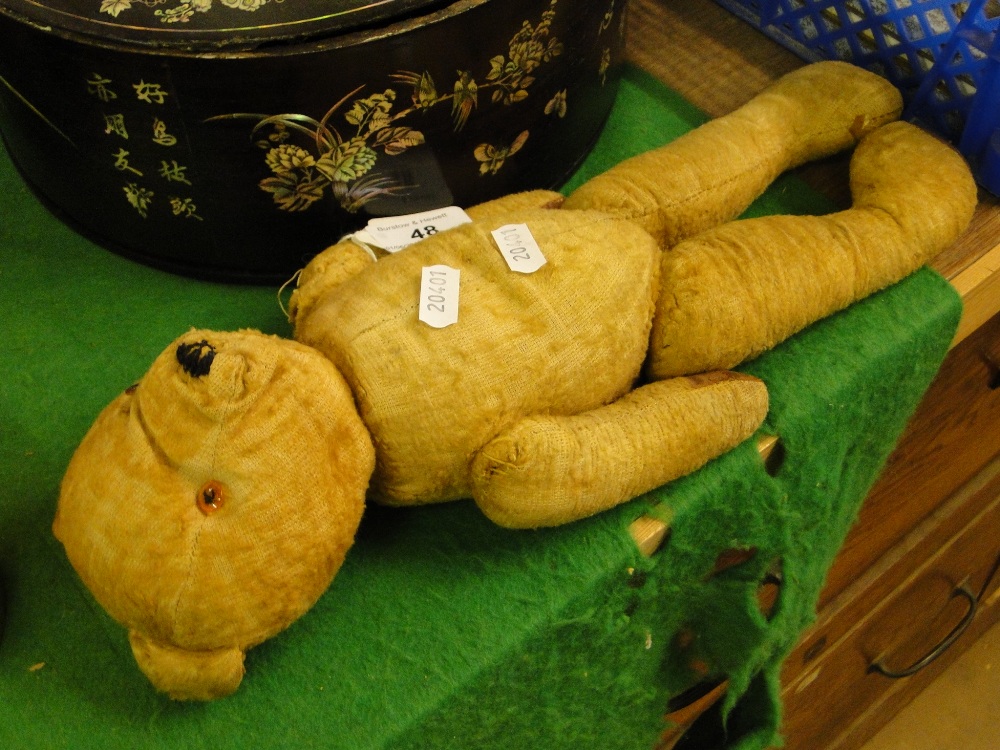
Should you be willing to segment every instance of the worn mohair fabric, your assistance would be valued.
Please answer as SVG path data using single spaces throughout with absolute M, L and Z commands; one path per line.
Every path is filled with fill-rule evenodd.
M 653 324 L 648 372 L 665 378 L 699 369 L 728 368 L 764 352 L 808 324 L 894 283 L 930 261 L 960 235 L 971 219 L 976 203 L 976 186 L 960 153 L 934 136 L 907 122 L 892 122 L 865 136 L 853 153 L 850 164 L 851 208 L 822 216 L 775 215 L 719 225 L 678 244 L 663 256 L 661 284 L 669 291 Z
M 78 574 L 104 608 L 127 628 L 138 662 L 154 684 L 174 697 L 208 699 L 231 693 L 242 679 L 244 651 L 279 632 L 309 609 L 326 589 L 352 543 L 363 512 L 365 492 L 374 463 L 374 449 L 344 378 L 318 351 L 288 339 L 245 331 L 220 333 L 191 330 L 160 355 L 135 387 L 127 389 L 103 410 L 73 456 L 64 478 L 53 530 Z
M 296 305 L 295 337 L 327 355 L 349 383 L 378 450 L 370 497 L 390 505 L 424 504 L 473 496 L 490 518 L 504 526 L 527 528 L 565 523 L 610 507 L 692 470 L 745 439 L 759 426 L 767 411 L 766 387 L 752 378 L 713 377 L 646 386 L 621 398 L 633 387 L 646 357 L 662 253 L 652 238 L 635 224 L 593 212 L 534 208 L 499 214 L 494 223 L 473 222 L 437 235 L 367 267 L 314 301 Z M 456 324 L 439 330 L 418 322 L 414 289 L 419 287 L 422 268 L 440 264 L 461 270 L 461 314 Z M 531 274 L 511 273 L 489 234 L 494 227 L 524 222 L 545 254 L 546 264 Z M 327 271 L 316 280 L 339 279 L 344 265 L 332 266 L 327 254 L 351 249 L 342 243 L 319 259 Z M 312 278 L 300 288 L 311 301 Z
M 512 273 L 495 247 L 489 231 L 498 225 L 475 222 L 458 227 L 382 260 L 346 282 L 306 314 L 300 312 L 295 321 L 295 339 L 318 349 L 332 360 L 355 392 L 360 413 L 378 447 L 372 493 L 389 504 L 416 504 L 471 496 L 468 460 L 483 444 L 524 416 L 543 413 L 576 414 L 620 398 L 638 377 L 647 349 L 661 253 L 652 238 L 631 223 L 581 211 L 578 223 L 567 226 L 560 211 L 536 209 L 506 215 L 503 224 L 526 222 L 548 261 L 532 274 Z M 422 267 L 440 264 L 461 270 L 461 320 L 440 330 L 416 322 L 414 288 L 419 288 Z M 606 253 L 596 252 L 604 236 L 625 240 Z
M 841 62 L 825 62 L 799 69 L 782 77 L 743 106 L 655 150 L 621 163 L 572 192 L 560 208 L 527 208 L 552 197 L 544 193 L 501 198 L 478 211 L 491 216 L 435 235 L 406 251 L 369 264 L 345 280 L 357 252 L 337 264 L 328 256 L 349 249 L 337 246 L 316 260 L 323 272 L 305 268 L 302 295 L 309 303 L 296 305 L 295 337 L 325 353 L 347 377 L 378 450 L 371 496 L 399 506 L 472 496 L 492 521 L 523 529 L 568 522 L 618 504 L 686 473 L 741 442 L 758 427 L 768 409 L 764 384 L 745 377 L 691 389 L 651 384 L 617 402 L 634 385 L 642 363 L 657 377 L 687 375 L 736 366 L 815 321 L 910 274 L 954 240 L 967 224 L 976 202 L 975 183 L 959 154 L 906 122 L 877 127 L 899 111 L 900 93 L 882 77 Z M 699 227 L 736 217 L 784 167 L 852 146 L 860 139 L 852 164 L 853 207 L 828 217 L 768 217 L 729 223 L 673 245 Z M 416 322 L 420 269 L 437 264 L 462 270 L 462 312 L 455 324 L 439 331 Z M 530 274 L 512 273 L 496 251 L 491 229 L 523 222 L 548 259 Z M 327 287 L 323 296 L 311 293 L 316 284 Z M 693 399 L 718 390 L 719 398 Z
M 0 746 L 12 748 L 381 748 L 648 749 L 660 731 L 668 696 L 689 684 L 685 666 L 692 652 L 732 682 L 725 745 L 742 750 L 767 746 L 780 717 L 776 691 L 778 664 L 810 618 L 826 569 L 899 432 L 939 365 L 957 322 L 960 304 L 950 286 L 927 270 L 806 330 L 745 367 L 768 383 L 772 404 L 765 430 L 781 434 L 787 457 L 776 476 L 766 475 L 751 441 L 692 475 L 633 503 L 580 523 L 545 531 L 517 532 L 496 528 L 468 501 L 416 508 L 368 508 L 356 543 L 328 592 L 289 630 L 248 653 L 248 676 L 236 695 L 211 704 L 178 704 L 154 693 L 133 662 L 125 634 L 85 592 L 49 531 L 59 483 L 71 453 L 102 406 L 141 375 L 164 346 L 190 326 L 288 332 L 272 291 L 186 281 L 135 265 L 94 247 L 52 219 L 26 190 L 3 155 L 0 159 L 0 189 L 5 196 L 0 236 L 4 344 L 0 349 L 0 575 L 7 593 L 8 620 L 0 649 Z M 606 134 L 582 172 L 590 174 L 687 130 L 703 118 L 640 72 L 629 71 Z M 664 549 L 648 561 L 637 554 L 625 528 L 646 510 L 671 518 L 672 534 Z M 757 214 L 824 210 L 795 180 L 783 179 L 751 210 Z M 757 614 L 753 591 L 775 558 L 782 558 L 785 583 L 771 623 Z M 720 550 L 753 545 L 760 551 L 750 562 L 706 580 Z M 698 635 L 682 659 L 673 642 L 682 627 Z
M 734 218 L 781 173 L 800 164 L 853 147 L 865 134 L 898 117 L 903 107 L 900 92 L 882 77 L 841 61 L 823 61 L 787 73 L 738 109 L 706 123 L 697 133 L 680 137 L 666 150 L 648 150 L 601 174 L 568 197 L 564 207 L 600 209 L 617 216 L 633 218 L 663 246 L 671 247 L 684 238 Z

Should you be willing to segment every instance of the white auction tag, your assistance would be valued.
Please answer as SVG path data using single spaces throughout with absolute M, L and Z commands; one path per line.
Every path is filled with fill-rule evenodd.
M 373 218 L 367 223 L 366 227 L 355 234 L 360 241 L 394 253 L 427 237 L 472 221 L 460 207 L 451 206 L 435 210 L 394 217 Z
M 501 227 L 491 232 L 501 253 L 511 270 L 523 273 L 533 273 L 546 264 L 546 259 L 526 224 L 510 224 Z
M 443 328 L 457 322 L 458 314 L 460 270 L 443 265 L 435 265 L 422 267 L 420 297 L 419 320 L 435 328 Z

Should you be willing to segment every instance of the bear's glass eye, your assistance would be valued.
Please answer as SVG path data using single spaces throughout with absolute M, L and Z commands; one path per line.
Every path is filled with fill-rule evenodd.
M 199 489 L 196 496 L 196 505 L 201 512 L 206 515 L 210 515 L 220 509 L 224 501 L 224 493 L 222 485 L 213 480 L 208 482 Z
M 134 383 L 126 388 L 124 392 L 125 394 L 130 395 L 134 393 L 137 389 L 139 385 L 138 383 Z

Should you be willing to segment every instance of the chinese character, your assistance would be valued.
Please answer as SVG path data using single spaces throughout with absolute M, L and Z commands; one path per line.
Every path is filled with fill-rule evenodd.
M 139 84 L 133 84 L 138 100 L 150 103 L 163 104 L 168 92 L 163 91 L 160 84 L 145 83 L 142 79 Z
M 613 19 L 614 7 L 614 2 L 612 2 L 611 6 L 605 14 L 600 25 L 599 30 L 599 34 L 604 32 L 610 25 Z
M 120 171 L 129 171 L 142 177 L 142 172 L 130 166 L 127 158 L 130 152 L 120 148 L 118 152 L 112 155 L 116 160 L 114 166 Z
M 161 167 L 159 171 L 159 175 L 168 181 L 177 182 L 181 182 L 191 186 L 191 182 L 186 179 L 185 174 L 187 167 L 179 165 L 175 159 L 169 164 L 165 161 L 161 161 Z
M 88 92 L 96 96 L 103 102 L 108 102 L 117 98 L 117 94 L 106 86 L 111 83 L 111 79 L 106 78 L 97 73 L 93 73 L 90 78 L 86 81 Z
M 192 199 L 190 198 L 181 199 L 176 197 L 171 197 L 170 200 L 172 211 L 174 216 L 183 216 L 186 218 L 194 218 L 200 220 L 204 220 L 196 214 L 197 208 Z
M 163 146 L 174 146 L 177 142 L 176 137 L 166 132 L 166 124 L 158 118 L 154 118 L 153 131 L 153 142 Z
M 143 218 L 146 218 L 149 205 L 151 204 L 154 193 L 144 188 L 141 188 L 134 183 L 128 183 L 123 189 L 125 193 L 127 201 L 134 207 Z
M 606 48 L 603 50 L 598 72 L 601 77 L 601 83 L 603 87 L 606 83 L 607 72 L 610 66 L 611 60 L 610 48 Z
M 115 133 L 123 138 L 128 139 L 128 134 L 126 128 L 123 114 L 115 114 L 113 115 L 105 115 L 105 134 Z

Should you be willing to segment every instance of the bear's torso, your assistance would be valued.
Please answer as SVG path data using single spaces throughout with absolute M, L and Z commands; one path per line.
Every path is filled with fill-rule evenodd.
M 645 359 L 658 284 L 660 252 L 652 238 L 633 224 L 594 212 L 538 209 L 487 225 L 472 223 L 433 236 L 379 262 L 337 288 L 300 323 L 297 336 L 332 359 L 351 385 L 362 417 L 376 444 L 377 463 L 371 489 L 374 500 L 397 505 L 443 501 L 469 496 L 469 461 L 485 443 L 526 415 L 539 414 L 576 414 L 613 401 L 632 388 Z M 418 320 L 422 268 L 442 264 L 460 270 L 458 322 L 439 329 Z M 538 270 L 526 274 L 510 270 L 490 232 L 503 224 L 526 224 L 547 260 Z

